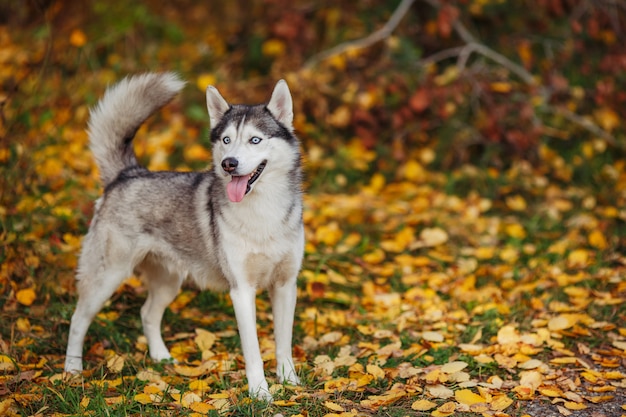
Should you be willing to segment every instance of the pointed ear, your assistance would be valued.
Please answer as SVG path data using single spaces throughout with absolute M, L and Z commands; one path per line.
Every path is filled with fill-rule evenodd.
M 211 129 L 215 128 L 225 113 L 229 110 L 230 106 L 220 94 L 216 88 L 212 86 L 208 86 L 206 90 L 207 107 L 209 115 L 210 121 L 210 125 Z
M 274 117 L 290 130 L 293 130 L 293 109 L 292 98 L 287 83 L 283 80 L 279 80 L 274 88 L 270 101 L 267 105 L 267 109 L 272 113 Z

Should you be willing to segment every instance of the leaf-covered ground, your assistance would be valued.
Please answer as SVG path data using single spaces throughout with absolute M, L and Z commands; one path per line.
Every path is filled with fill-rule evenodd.
M 192 2 L 53 1 L 41 6 L 16 2 L 0 7 L 12 20 L 0 21 L 0 407 L 0 416 L 118 415 L 307 416 L 626 416 L 626 227 L 626 160 L 623 155 L 626 52 L 620 47 L 624 8 L 617 2 L 615 12 L 587 2 L 540 1 L 531 9 L 509 1 L 413 1 L 397 29 L 378 43 L 324 57 L 314 54 L 350 39 L 363 38 L 389 21 L 397 5 L 378 2 L 323 4 L 270 0 L 209 5 Z M 307 238 L 305 262 L 299 281 L 294 350 L 302 387 L 272 385 L 275 400 L 270 404 L 249 400 L 233 309 L 228 296 L 184 288 L 165 314 L 163 332 L 177 364 L 151 362 L 138 315 L 146 293 L 139 277 L 129 277 L 93 323 L 86 339 L 86 370 L 74 378 L 62 373 L 67 332 L 75 300 L 73 269 L 100 187 L 84 133 L 90 108 L 108 85 L 127 75 L 147 70 L 176 70 L 190 82 L 182 95 L 142 127 L 134 144 L 142 162 L 152 169 L 204 169 L 211 159 L 203 92 L 207 84 L 216 84 L 224 96 L 237 102 L 263 102 L 277 78 L 286 78 L 294 95 L 296 118 L 307 174 L 304 218 Z M 270 382 L 275 381 L 271 316 L 267 297 L 261 293 L 257 302 L 261 348 Z M 472 44 L 482 39 L 500 58 Z

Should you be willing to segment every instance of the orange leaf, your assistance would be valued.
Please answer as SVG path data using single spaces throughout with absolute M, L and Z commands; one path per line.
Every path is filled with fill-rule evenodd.
M 608 245 L 607 241 L 604 235 L 601 231 L 596 229 L 591 232 L 588 237 L 588 241 L 591 246 L 597 249 L 602 250 L 607 249 Z
M 25 306 L 30 306 L 35 301 L 36 297 L 36 293 L 34 289 L 32 288 L 25 288 L 27 289 L 22 289 L 17 292 L 16 294 L 16 298 L 19 303 Z
M 414 112 L 420 113 L 427 109 L 430 104 L 431 99 L 430 94 L 428 90 L 422 88 L 416 91 L 411 97 L 409 101 L 409 105 Z
M 75 29 L 71 32 L 70 37 L 70 44 L 75 47 L 79 48 L 85 45 L 87 41 L 86 35 L 85 34 L 82 30 L 78 29 Z

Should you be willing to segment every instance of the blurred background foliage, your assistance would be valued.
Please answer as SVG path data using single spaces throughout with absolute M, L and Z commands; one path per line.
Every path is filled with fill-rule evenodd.
M 278 78 L 286 78 L 294 95 L 297 133 L 302 138 L 309 190 L 339 192 L 369 184 L 373 172 L 382 174 L 385 180 L 424 177 L 426 168 L 452 174 L 448 191 L 462 193 L 491 182 L 511 166 L 528 166 L 564 185 L 576 180 L 599 190 L 599 197 L 620 205 L 624 202 L 626 88 L 626 2 L 606 0 L 414 0 L 393 31 L 365 48 L 349 47 L 322 60 L 318 54 L 344 42 L 367 37 L 387 23 L 400 2 L 379 1 L 239 0 L 226 2 L 86 0 L 11 0 L 0 3 L 0 160 L 3 165 L 0 194 L 3 224 L 3 260 L 20 258 L 16 265 L 2 267 L 32 270 L 39 261 L 28 264 L 29 252 L 17 257 L 9 243 L 22 239 L 41 245 L 42 236 L 72 265 L 73 233 L 84 231 L 98 187 L 84 132 L 89 110 L 107 86 L 132 72 L 174 70 L 190 82 L 182 97 L 141 130 L 161 132 L 149 141 L 140 133 L 136 147 L 143 161 L 153 169 L 195 169 L 206 167 L 210 158 L 203 90 L 214 83 L 230 101 L 262 102 Z M 487 167 L 472 176 L 453 177 L 469 166 Z

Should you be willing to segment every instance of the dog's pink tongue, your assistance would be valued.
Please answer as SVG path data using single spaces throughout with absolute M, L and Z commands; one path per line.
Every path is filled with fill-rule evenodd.
M 229 199 L 233 202 L 240 202 L 244 198 L 247 188 L 248 176 L 232 176 L 232 180 L 227 185 L 227 192 Z

